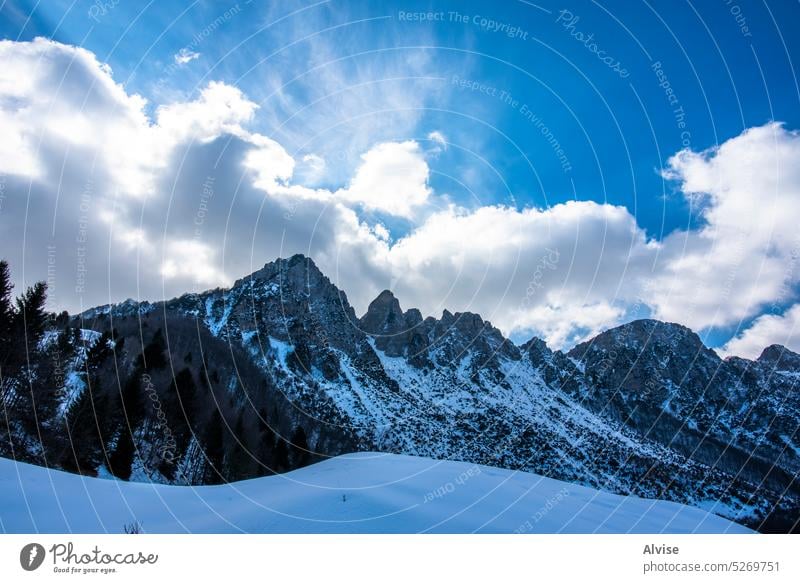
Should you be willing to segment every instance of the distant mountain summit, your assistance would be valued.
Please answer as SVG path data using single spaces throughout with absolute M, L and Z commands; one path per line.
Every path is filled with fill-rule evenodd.
M 598 489 L 693 504 L 760 530 L 790 531 L 800 517 L 800 390 L 800 356 L 778 346 L 768 347 L 757 361 L 718 358 L 688 327 L 644 319 L 609 330 L 567 352 L 554 351 L 536 337 L 518 347 L 478 314 L 443 312 L 439 319 L 403 307 L 390 290 L 383 290 L 359 319 L 344 294 L 307 257 L 297 255 L 269 263 L 229 288 L 189 294 L 162 303 L 129 302 L 90 310 L 52 328 L 49 342 L 64 348 L 67 374 L 60 389 L 63 415 L 70 419 L 70 405 L 90 392 L 98 409 L 125 404 L 132 414 L 94 439 L 84 438 L 92 452 L 74 468 L 66 455 L 45 460 L 22 419 L 14 423 L 6 444 L 0 443 L 4 455 L 89 473 L 111 472 L 127 479 L 203 484 L 288 470 L 328 456 L 372 450 L 470 462 L 530 471 Z M 133 428 L 131 453 L 115 454 L 125 443 L 123 426 Z M 105 342 L 111 348 L 98 356 L 93 347 Z M 153 396 L 168 419 L 160 423 Z M 8 390 L 24 390 L 20 376 Z M 165 464 L 163 452 L 168 450 L 174 462 Z
M 764 349 L 758 359 L 759 363 L 768 367 L 772 367 L 775 371 L 784 372 L 793 372 L 800 371 L 800 355 L 797 354 L 780 345 L 774 344 Z

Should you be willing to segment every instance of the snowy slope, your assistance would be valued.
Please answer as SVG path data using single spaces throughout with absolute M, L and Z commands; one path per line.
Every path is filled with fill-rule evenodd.
M 742 533 L 750 530 L 702 510 L 670 502 L 620 496 L 531 474 L 465 463 L 377 453 L 343 455 L 290 473 L 217 486 L 186 487 L 137 483 L 83 477 L 0 458 L 0 530 L 10 533 L 121 532 L 124 525 L 138 521 L 146 533 L 192 532 L 199 533 L 406 533 L 427 532 L 654 533 Z

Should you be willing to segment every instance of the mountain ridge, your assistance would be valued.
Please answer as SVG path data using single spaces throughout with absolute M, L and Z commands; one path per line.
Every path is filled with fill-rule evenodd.
M 135 456 L 114 456 L 125 433 L 117 427 L 101 442 L 113 455 L 94 454 L 78 468 L 83 472 L 107 471 L 140 480 L 202 484 L 286 471 L 318 459 L 355 451 L 373 450 L 484 464 L 529 471 L 607 491 L 692 504 L 757 528 L 782 531 L 794 529 L 800 513 L 800 490 L 795 479 L 800 468 L 800 399 L 794 386 L 794 354 L 782 347 L 768 347 L 762 360 L 722 359 L 686 327 L 649 319 L 637 320 L 606 331 L 568 351 L 553 351 L 538 337 L 517 346 L 478 314 L 443 311 L 441 318 L 425 317 L 413 308 L 404 311 L 393 293 L 384 289 L 359 318 L 346 297 L 308 258 L 300 254 L 271 262 L 230 286 L 153 303 L 128 301 L 83 312 L 52 333 L 59 338 L 78 328 L 96 347 L 103 336 L 112 348 L 99 362 L 86 366 L 87 356 L 75 357 L 72 394 L 85 396 L 87 385 L 109 387 L 99 396 L 119 401 L 111 387 L 128 387 L 134 398 L 150 385 L 167 412 L 173 433 L 175 465 L 167 467 L 157 453 L 169 444 L 151 410 L 140 407 L 132 425 Z M 35 459 L 38 454 L 29 437 L 15 448 Z M 792 370 L 774 372 L 774 363 Z M 70 340 L 55 342 L 70 349 Z
M 265 263 L 263 267 L 234 281 L 230 287 L 211 288 L 200 292 L 188 292 L 172 298 L 157 301 L 128 298 L 120 302 L 105 304 L 87 309 L 73 316 L 89 319 L 116 309 L 132 309 L 136 306 L 146 309 L 151 309 L 155 306 L 172 302 L 188 296 L 196 296 L 216 292 L 226 292 L 253 279 L 264 278 L 266 274 L 274 276 L 273 268 L 282 262 L 289 266 L 295 266 L 304 262 L 308 271 L 317 273 L 329 284 L 336 287 L 326 275 L 321 271 L 312 258 L 298 252 L 286 258 L 277 258 L 273 261 Z M 580 342 L 571 348 L 559 350 L 566 354 L 576 350 L 580 346 L 589 344 L 605 333 L 644 323 L 648 323 L 681 329 L 690 332 L 707 349 L 716 352 L 715 348 L 707 347 L 693 330 L 681 324 L 649 318 L 639 318 L 607 329 L 588 340 Z M 444 307 L 440 319 L 433 316 L 423 317 L 420 309 L 412 307 L 400 312 L 405 317 L 411 317 L 416 325 L 425 321 L 445 321 L 449 323 L 462 317 L 477 317 L 491 327 L 491 322 L 483 320 L 479 313 L 471 312 L 452 312 Z M 754 360 L 738 356 L 726 357 L 720 359 L 735 358 L 750 362 L 762 361 L 766 358 L 775 359 L 769 354 L 781 353 L 792 359 L 792 366 L 800 362 L 799 354 L 780 344 L 774 344 L 764 348 L 761 355 Z M 355 316 L 356 320 L 361 321 L 369 315 L 371 306 L 384 298 L 391 298 L 400 309 L 399 299 L 390 289 L 383 289 L 367 308 L 362 316 Z M 528 340 L 514 346 L 520 348 L 534 340 L 542 340 L 534 335 Z M 346 291 L 336 289 L 346 300 Z

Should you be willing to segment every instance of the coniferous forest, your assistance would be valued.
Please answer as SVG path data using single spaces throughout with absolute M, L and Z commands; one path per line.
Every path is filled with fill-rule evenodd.
M 237 362 L 238 371 L 231 370 L 230 361 L 218 362 L 190 338 L 199 331 L 188 329 L 184 321 L 155 316 L 114 326 L 109 316 L 93 319 L 89 329 L 80 317 L 47 312 L 47 285 L 40 281 L 15 296 L 8 263 L 0 260 L 0 381 L 3 419 L 0 425 L 0 456 L 93 476 L 105 471 L 118 478 L 198 484 L 213 484 L 283 472 L 312 462 L 304 426 L 287 421 L 279 414 L 280 397 L 272 401 L 264 380 L 245 362 Z M 165 331 L 168 327 L 173 346 L 168 349 Z

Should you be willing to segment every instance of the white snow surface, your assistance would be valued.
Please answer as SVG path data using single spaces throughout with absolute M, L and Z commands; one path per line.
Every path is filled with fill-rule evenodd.
M 751 530 L 700 509 L 669 502 L 620 496 L 528 473 L 458 462 L 380 453 L 362 453 L 339 456 L 290 473 L 216 486 L 190 487 L 126 482 L 110 479 L 84 477 L 0 458 L 0 531 L 8 533 L 122 533 L 123 527 L 137 521 L 145 533 L 472 533 L 747 533 Z

